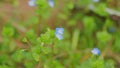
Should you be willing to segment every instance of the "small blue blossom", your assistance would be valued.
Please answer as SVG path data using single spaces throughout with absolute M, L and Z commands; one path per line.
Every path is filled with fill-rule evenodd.
M 115 32 L 115 28 L 113 27 L 112 27 L 107 30 L 111 33 Z
M 62 38 L 64 37 L 60 34 L 56 34 L 56 37 L 60 40 L 64 39 Z
M 64 28 L 56 28 L 55 36 L 60 40 L 64 39 L 63 38 L 63 36 L 62 36 L 64 32 Z
M 97 48 L 95 48 L 90 52 L 94 55 L 100 55 L 100 50 Z
M 56 34 L 63 34 L 64 32 L 64 28 L 56 28 Z
M 29 0 L 28 5 L 34 7 L 32 6 L 36 6 L 36 0 Z
M 54 7 L 54 1 L 52 0 L 48 0 L 48 3 L 50 7 Z

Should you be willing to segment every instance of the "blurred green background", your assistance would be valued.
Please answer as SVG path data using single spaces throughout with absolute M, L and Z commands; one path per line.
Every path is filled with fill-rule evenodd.
M 31 0 L 0 0 L 0 68 L 120 68 L 120 6 L 120 0 L 53 0 L 54 6 L 55 7 L 50 7 L 49 2 L 49 0 L 36 0 L 35 2 L 36 6 L 29 6 L 28 2 Z M 61 27 L 65 29 L 64 34 L 64 38 L 63 40 L 59 40 L 54 36 L 55 32 L 55 28 L 58 28 L 56 27 Z M 97 56 L 91 54 L 91 50 L 96 47 L 99 48 L 101 52 L 101 54 Z

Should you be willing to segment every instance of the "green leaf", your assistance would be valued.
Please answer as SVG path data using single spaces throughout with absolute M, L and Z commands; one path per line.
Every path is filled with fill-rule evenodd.
M 6 65 L 0 65 L 0 68 L 12 68 Z
M 106 19 L 105 24 L 106 27 L 110 27 L 114 26 L 114 22 L 110 19 Z
M 36 39 L 37 37 L 35 32 L 32 28 L 30 31 L 29 29 L 26 33 L 26 36 L 27 40 L 28 40 L 32 43 L 36 43 Z M 25 40 L 24 39 L 24 41 L 25 41 Z
M 77 3 L 78 6 L 82 6 L 83 7 L 88 6 L 91 2 L 91 0 L 78 0 Z
M 14 28 L 12 26 L 8 25 L 7 25 L 5 26 L 4 26 L 2 31 L 2 35 L 6 37 L 10 37 L 14 36 L 15 32 Z
M 101 32 L 97 32 L 97 37 L 98 41 L 103 42 L 101 43 L 106 43 L 112 39 L 112 36 L 108 33 L 106 32 L 108 31 L 105 31 Z
M 45 63 L 44 68 L 64 68 L 62 64 L 59 64 L 61 63 L 56 60 L 50 60 L 52 61 L 49 60 Z
M 75 3 L 71 2 L 67 4 L 68 9 L 70 9 L 70 10 L 74 8 L 74 4 Z
M 105 62 L 106 67 L 104 68 L 115 68 L 115 64 L 113 60 L 110 59 Z
M 94 31 L 96 26 L 95 21 L 93 17 L 84 17 L 83 19 L 83 23 L 85 28 L 85 32 L 89 33 L 88 34 Z
M 15 45 L 14 41 L 11 41 L 9 45 L 9 51 L 11 52 L 15 50 L 16 44 Z
M 72 50 L 76 50 L 78 44 L 80 32 L 81 31 L 77 29 L 73 32 L 72 45 Z
M 37 38 L 37 40 L 39 43 L 50 44 L 51 44 L 54 38 L 54 31 L 49 29 L 48 29 L 46 33 L 45 34 L 41 34 L 40 37 Z
M 23 54 L 24 50 L 22 49 L 18 50 L 12 55 L 12 58 L 14 61 L 21 62 L 23 58 Z
M 22 42 L 27 42 L 27 38 L 24 37 L 22 40 Z
M 34 68 L 34 64 L 31 62 L 25 62 L 24 66 L 25 64 L 25 68 Z
M 41 49 L 39 45 L 37 46 L 32 47 L 31 52 L 32 50 L 32 55 L 34 59 L 34 60 L 38 62 L 40 59 L 40 55 Z
M 106 4 L 102 3 L 98 4 L 95 8 L 94 12 L 101 16 L 107 16 L 108 15 L 106 11 Z

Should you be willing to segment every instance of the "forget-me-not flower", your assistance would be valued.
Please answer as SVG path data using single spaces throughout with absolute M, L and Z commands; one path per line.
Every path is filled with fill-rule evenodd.
M 52 0 L 48 0 L 48 3 L 50 7 L 54 7 L 54 1 Z
M 111 33 L 115 32 L 116 29 L 113 27 L 112 27 L 107 30 Z
M 97 48 L 95 48 L 90 52 L 94 55 L 100 55 L 100 50 Z
M 64 32 L 64 28 L 56 28 L 56 35 L 58 33 L 59 34 L 63 34 Z
M 36 0 L 29 0 L 28 5 L 34 7 L 32 6 L 36 6 Z
M 60 40 L 64 39 L 62 38 L 64 37 L 60 34 L 56 34 L 56 37 Z
M 60 40 L 64 39 L 63 38 L 64 28 L 56 28 L 55 36 Z

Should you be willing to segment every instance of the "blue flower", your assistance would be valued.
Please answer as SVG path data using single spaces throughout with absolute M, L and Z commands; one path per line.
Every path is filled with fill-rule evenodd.
M 29 0 L 28 5 L 34 7 L 32 6 L 36 6 L 36 0 Z
M 97 48 L 95 48 L 90 52 L 94 55 L 100 55 L 100 50 Z
M 112 27 L 107 30 L 111 33 L 114 33 L 116 29 L 113 27 Z
M 64 28 L 56 28 L 55 36 L 60 40 L 64 39 L 63 38 L 63 36 L 62 36 L 64 32 Z
M 60 34 L 56 34 L 56 37 L 60 40 L 64 39 L 62 38 L 64 37 Z
M 56 28 L 56 34 L 63 34 L 64 32 L 64 28 Z
M 50 7 L 54 7 L 54 1 L 52 0 L 48 0 L 48 3 Z

